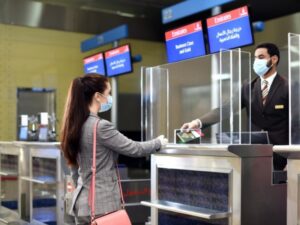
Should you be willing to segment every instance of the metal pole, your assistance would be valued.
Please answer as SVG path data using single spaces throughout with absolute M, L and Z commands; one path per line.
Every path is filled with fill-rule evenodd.
M 218 67 L 222 65 L 219 62 L 217 54 L 212 54 L 211 69 L 212 73 L 211 80 L 212 89 L 211 87 L 211 94 L 212 98 L 211 99 L 211 103 L 212 109 L 219 107 L 219 102 L 221 98 L 221 85 L 219 85 L 217 78 L 222 69 Z M 216 141 L 215 138 L 215 133 L 219 133 L 222 132 L 222 121 L 220 121 L 219 125 L 213 125 L 211 128 L 211 136 L 212 136 L 214 140 L 212 141 Z M 212 9 L 211 13 L 213 17 L 214 16 L 220 13 L 221 13 L 221 8 L 222 7 L 218 6 L 213 8 Z M 222 106 L 220 109 L 220 118 L 222 114 Z M 218 92 L 219 94 L 219 95 L 217 94 Z
M 111 121 L 115 126 L 117 129 L 118 125 L 118 77 L 113 77 L 111 78 L 112 94 L 113 102 L 113 106 L 111 110 Z M 113 47 L 117 47 L 118 45 L 118 41 L 114 41 L 113 43 Z

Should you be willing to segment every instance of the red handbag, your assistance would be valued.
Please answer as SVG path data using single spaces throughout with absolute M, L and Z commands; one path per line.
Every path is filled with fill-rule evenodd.
M 100 120 L 97 120 L 97 121 L 94 126 L 93 135 L 93 151 L 92 172 L 92 179 L 90 184 L 89 201 L 89 205 L 91 209 L 91 225 L 131 225 L 131 222 L 125 209 L 124 208 L 125 202 L 124 204 L 124 199 L 120 180 L 120 176 L 117 165 L 116 166 L 116 170 L 120 192 L 122 209 L 102 216 L 97 218 L 95 218 L 95 188 L 96 166 L 96 132 L 97 126 Z

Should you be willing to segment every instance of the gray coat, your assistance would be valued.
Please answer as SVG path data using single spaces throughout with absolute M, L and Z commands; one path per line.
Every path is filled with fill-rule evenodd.
M 98 124 L 97 131 L 96 167 L 95 210 L 95 214 L 98 215 L 104 214 L 121 209 L 120 194 L 115 167 L 115 163 L 119 154 L 135 157 L 139 157 L 146 156 L 158 150 L 161 146 L 160 140 L 156 139 L 145 142 L 136 142 L 129 139 L 123 135 L 107 120 L 101 119 Z M 92 152 L 93 142 L 93 126 L 99 118 L 97 115 L 91 113 L 83 126 L 80 145 L 80 152 L 78 156 L 78 162 L 79 166 L 78 173 L 73 174 L 73 177 L 79 177 L 75 181 L 77 186 L 73 194 L 73 198 L 70 215 L 74 215 L 74 208 L 76 204 L 77 216 L 90 216 L 90 208 L 88 205 L 89 187 L 91 178 Z

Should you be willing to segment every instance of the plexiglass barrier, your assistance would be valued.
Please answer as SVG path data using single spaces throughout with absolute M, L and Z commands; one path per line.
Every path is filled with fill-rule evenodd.
M 146 140 L 150 140 L 160 134 L 164 134 L 167 138 L 169 135 L 169 115 L 169 72 L 168 68 L 158 67 L 151 67 L 149 68 L 142 68 L 141 89 L 142 103 L 141 101 L 142 113 L 141 119 L 142 121 L 142 133 L 144 133 L 142 139 Z
M 288 33 L 288 40 L 289 62 L 289 88 L 290 100 L 289 104 L 290 122 L 290 127 L 289 125 L 290 133 L 290 137 L 289 144 L 300 144 L 300 113 L 299 115 L 300 109 L 300 91 L 299 93 L 300 83 L 300 35 L 296 34 Z
M 168 138 L 170 143 L 174 143 L 174 130 L 179 129 L 185 123 L 195 119 L 204 117 L 208 118 L 208 125 L 202 129 L 201 143 L 210 144 L 222 143 L 222 139 L 218 138 L 220 134 L 224 132 L 233 134 L 238 138 L 237 142 L 241 143 L 240 132 L 250 132 L 250 122 L 251 115 L 247 116 L 246 112 L 242 112 L 242 87 L 244 83 L 248 85 L 251 78 L 251 54 L 248 52 L 243 52 L 239 50 L 229 50 L 218 53 L 179 62 L 152 67 L 148 67 L 142 68 L 141 90 L 142 98 L 142 124 L 143 140 L 149 140 L 163 134 Z M 250 105 L 246 106 L 244 102 L 246 108 L 251 109 Z M 250 88 L 248 94 L 250 97 Z

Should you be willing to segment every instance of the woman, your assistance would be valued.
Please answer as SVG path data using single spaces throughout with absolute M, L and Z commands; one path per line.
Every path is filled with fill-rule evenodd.
M 96 135 L 97 136 L 96 165 L 95 214 L 98 216 L 121 209 L 120 194 L 115 167 L 115 164 L 119 154 L 135 157 L 139 157 L 148 155 L 160 149 L 162 144 L 164 144 L 168 141 L 161 136 L 153 140 L 145 142 L 135 142 L 127 138 L 117 131 L 109 121 L 99 118 L 96 113 L 109 110 L 112 105 L 112 99 L 110 95 L 111 89 L 111 85 L 106 77 L 93 74 L 88 74 L 83 77 L 75 78 L 70 86 L 64 112 L 64 116 L 61 134 L 61 146 L 64 156 L 68 163 L 73 168 L 73 176 L 74 182 L 77 186 L 74 192 L 72 205 L 70 213 L 75 216 L 76 225 L 90 224 L 90 208 L 88 204 L 89 188 L 91 176 L 93 136 L 93 127 L 99 119 Z

